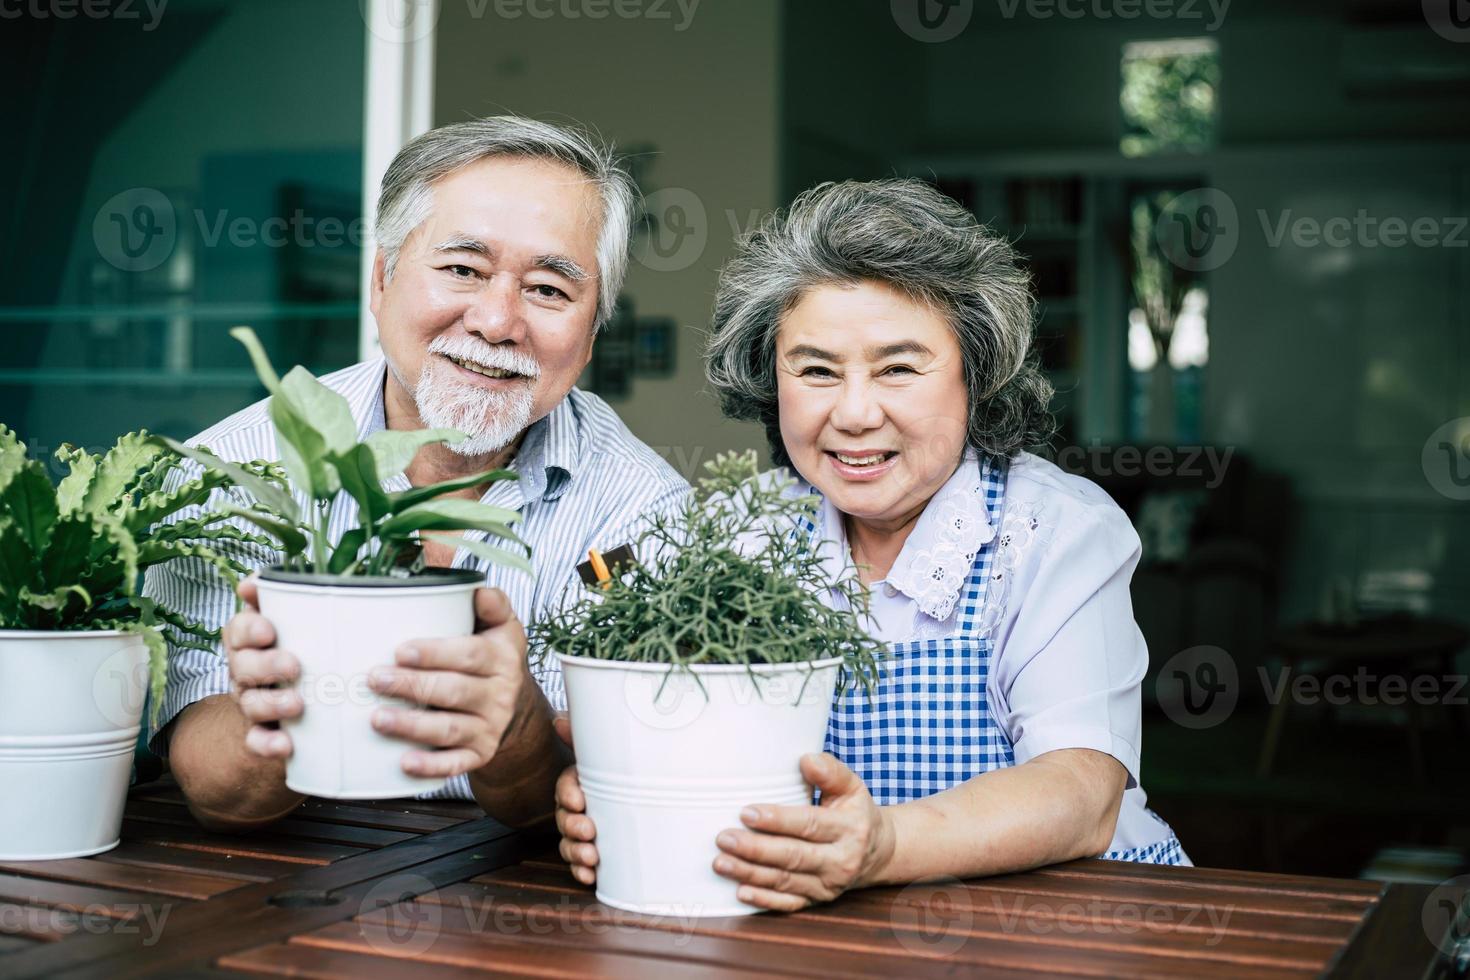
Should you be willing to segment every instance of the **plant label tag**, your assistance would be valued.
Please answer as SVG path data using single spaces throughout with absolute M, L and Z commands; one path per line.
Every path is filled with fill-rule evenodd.
M 625 544 L 601 553 L 602 557 L 611 575 L 616 578 L 624 569 L 637 563 L 630 545 Z M 599 578 L 590 560 L 577 565 L 577 570 L 582 580 L 588 587 L 597 588 L 599 584 Z

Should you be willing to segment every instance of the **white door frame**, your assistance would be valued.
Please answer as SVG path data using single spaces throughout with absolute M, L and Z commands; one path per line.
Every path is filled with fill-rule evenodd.
M 392 159 L 406 142 L 428 130 L 432 124 L 435 39 L 440 0 L 361 0 L 360 7 L 365 20 L 366 68 L 364 99 L 362 210 L 364 226 L 373 226 L 382 178 Z M 375 235 L 365 236 L 360 273 L 359 359 L 368 359 L 378 355 L 377 329 L 369 308 L 368 294 L 375 254 Z

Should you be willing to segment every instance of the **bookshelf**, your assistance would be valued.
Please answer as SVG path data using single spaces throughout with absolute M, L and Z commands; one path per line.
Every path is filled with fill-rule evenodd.
M 1106 322 L 1106 300 L 1099 301 L 1097 267 L 1104 242 L 1098 215 L 1098 182 L 1084 174 L 1063 172 L 1024 176 L 974 167 L 943 170 L 925 168 L 940 190 L 964 204 L 982 222 L 1011 241 L 1032 273 L 1034 293 L 1037 299 L 1036 343 L 1041 365 L 1056 390 L 1052 405 L 1059 424 L 1058 444 L 1066 445 L 1105 435 L 1097 411 L 1107 399 L 1105 379 L 1095 386 L 1090 375 L 1114 353 L 1109 335 L 1118 328 Z

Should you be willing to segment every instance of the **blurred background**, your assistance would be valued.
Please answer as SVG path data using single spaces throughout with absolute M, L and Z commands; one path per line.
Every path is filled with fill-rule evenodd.
M 686 477 L 720 450 L 763 445 L 755 427 L 724 422 L 702 383 L 700 353 L 717 271 L 741 232 L 818 180 L 910 175 L 933 181 L 1015 242 L 1036 273 L 1040 358 L 1057 386 L 1054 460 L 1099 482 L 1130 513 L 1145 548 L 1133 585 L 1136 615 L 1149 643 L 1143 785 L 1199 865 L 1439 881 L 1465 868 L 1470 849 L 1470 696 L 1465 645 L 1470 600 L 1470 10 L 1459 0 L 400 0 L 4 0 L 0 5 L 0 71 L 8 151 L 0 155 L 0 416 L 44 459 L 64 440 L 99 448 L 134 427 L 186 437 L 263 395 L 227 328 L 253 324 L 276 360 L 327 372 L 373 353 L 360 299 L 378 178 L 401 143 L 431 126 L 507 111 L 591 126 L 626 152 L 647 200 L 621 311 L 583 380 Z

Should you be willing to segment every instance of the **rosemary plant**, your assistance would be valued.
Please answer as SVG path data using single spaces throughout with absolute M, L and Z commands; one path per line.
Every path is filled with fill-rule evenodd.
M 742 454 L 723 454 L 705 466 L 708 473 L 682 512 L 671 518 L 655 515 L 635 548 L 648 562 L 619 567 L 612 580 L 534 625 L 530 634 L 534 658 L 543 659 L 552 652 L 604 660 L 667 664 L 676 669 L 704 664 L 743 665 L 806 663 L 841 656 L 840 690 L 855 682 L 870 692 L 885 648 L 862 627 L 859 616 L 868 613 L 868 593 L 851 570 L 834 582 L 803 526 L 814 514 L 818 497 L 786 493 L 794 481 L 758 476 L 755 452 Z M 819 598 L 830 588 L 841 600 L 834 609 Z

